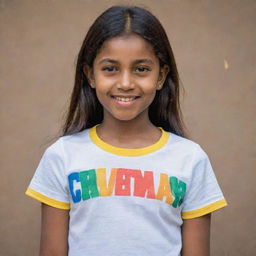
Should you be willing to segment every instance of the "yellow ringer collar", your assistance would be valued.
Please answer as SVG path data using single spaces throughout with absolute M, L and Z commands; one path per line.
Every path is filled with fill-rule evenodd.
M 159 140 L 155 143 L 149 146 L 135 149 L 121 148 L 108 144 L 102 140 L 101 140 L 97 134 L 96 127 L 97 125 L 89 129 L 89 135 L 92 142 L 102 149 L 106 151 L 117 155 L 124 156 L 140 156 L 148 154 L 156 151 L 163 147 L 167 142 L 169 137 L 169 133 L 165 131 L 160 127 L 162 134 Z

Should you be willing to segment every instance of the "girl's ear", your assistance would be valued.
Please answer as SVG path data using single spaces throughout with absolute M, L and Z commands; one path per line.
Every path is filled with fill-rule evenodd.
M 169 67 L 168 65 L 164 65 L 164 66 L 160 68 L 159 75 L 157 83 L 157 90 L 161 90 L 166 79 L 167 75 L 169 72 Z
M 92 88 L 95 88 L 94 83 L 94 79 L 93 68 L 89 67 L 88 65 L 84 65 L 83 67 L 83 71 L 89 83 Z

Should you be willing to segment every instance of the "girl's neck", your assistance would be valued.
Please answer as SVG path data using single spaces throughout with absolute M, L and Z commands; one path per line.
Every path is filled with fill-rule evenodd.
M 100 138 L 104 141 L 109 144 L 117 147 L 128 148 L 140 148 L 144 147 L 149 146 L 157 142 L 161 136 L 161 131 L 150 122 L 150 120 L 145 120 L 138 123 L 138 120 L 122 121 L 118 120 L 109 122 L 107 120 L 102 122 L 97 128 L 97 133 Z

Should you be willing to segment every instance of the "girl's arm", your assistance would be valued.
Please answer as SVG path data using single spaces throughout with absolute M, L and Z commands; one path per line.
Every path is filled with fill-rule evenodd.
M 42 203 L 42 211 L 41 209 L 42 214 L 41 235 L 40 252 L 40 256 L 68 256 L 68 237 L 69 215 L 69 210 L 63 210 L 52 207 Z
M 181 256 L 209 256 L 210 254 L 210 228 L 211 214 L 208 214 L 201 217 L 190 219 L 185 219 L 182 226 L 182 241 L 183 243 Z

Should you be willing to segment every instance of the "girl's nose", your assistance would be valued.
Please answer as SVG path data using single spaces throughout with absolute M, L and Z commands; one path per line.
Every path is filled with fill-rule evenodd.
M 120 89 L 127 90 L 134 89 L 134 83 L 133 83 L 131 75 L 129 71 L 124 71 L 120 74 L 120 78 L 118 82 L 118 86 L 116 86 Z

